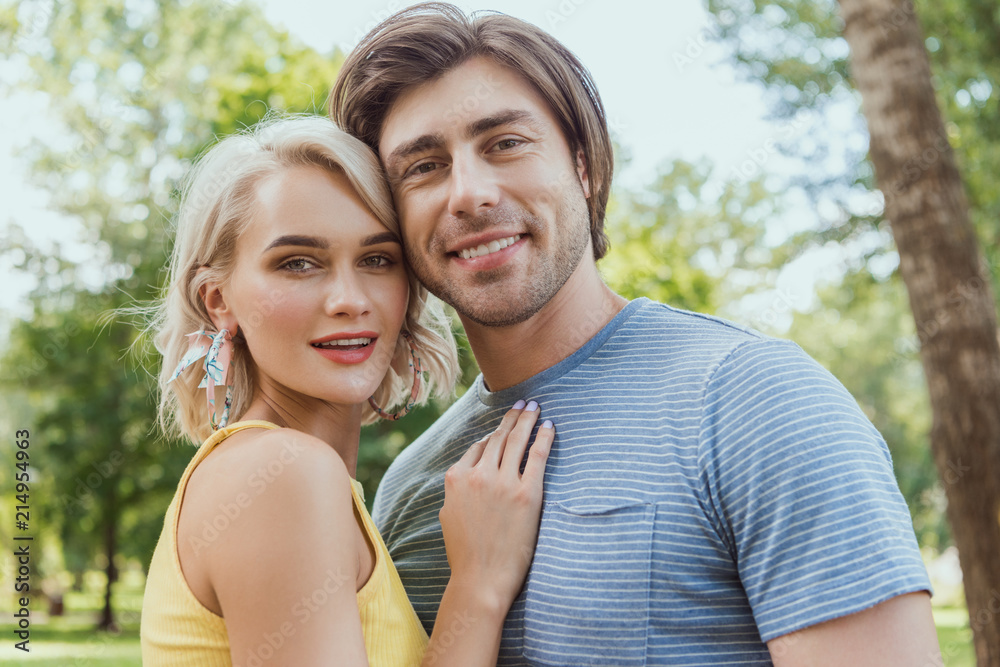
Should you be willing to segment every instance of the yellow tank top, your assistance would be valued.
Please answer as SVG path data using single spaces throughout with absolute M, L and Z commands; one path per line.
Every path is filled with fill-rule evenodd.
M 143 667 L 232 667 L 225 620 L 204 607 L 189 588 L 181 570 L 176 539 L 180 508 L 188 481 L 194 470 L 216 445 L 232 434 L 247 428 L 279 428 L 275 424 L 264 421 L 243 421 L 217 431 L 205 441 L 183 473 L 174 497 L 167 510 L 163 528 L 150 565 L 144 595 L 140 630 Z M 351 479 L 354 503 L 362 528 L 376 551 L 375 564 L 370 578 L 357 594 L 357 598 L 369 664 L 373 667 L 407 667 L 419 665 L 427 646 L 428 638 L 409 601 L 387 549 L 364 504 L 361 484 Z

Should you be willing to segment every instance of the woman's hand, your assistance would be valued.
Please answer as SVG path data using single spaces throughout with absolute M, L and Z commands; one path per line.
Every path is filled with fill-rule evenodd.
M 504 615 L 521 589 L 529 568 L 537 539 L 542 498 L 542 483 L 547 459 L 554 436 L 554 427 L 549 420 L 542 424 L 531 447 L 523 474 L 520 468 L 531 432 L 539 416 L 538 403 L 519 401 L 505 416 L 495 432 L 470 447 L 461 460 L 449 469 L 445 476 L 445 499 L 440 515 L 449 564 L 452 572 L 451 584 L 474 589 L 484 604 Z

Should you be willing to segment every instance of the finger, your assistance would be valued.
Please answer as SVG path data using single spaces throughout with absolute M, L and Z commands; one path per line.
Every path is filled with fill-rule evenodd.
M 528 460 L 521 478 L 523 482 L 532 486 L 541 486 L 543 479 L 548 457 L 554 440 L 555 428 L 551 421 L 546 420 L 539 428 L 528 454 Z
M 491 436 L 487 435 L 470 446 L 455 465 L 462 467 L 474 467 L 479 461 L 490 437 Z
M 501 467 L 507 474 L 518 475 L 523 457 L 533 429 L 539 415 L 538 405 L 532 400 L 524 409 L 506 440 Z
M 526 408 L 524 400 L 519 400 L 505 415 L 497 428 L 491 435 L 488 443 L 481 459 L 483 463 L 499 468 L 500 463 L 507 437 L 516 424 L 520 415 Z M 533 400 L 528 406 L 537 405 Z

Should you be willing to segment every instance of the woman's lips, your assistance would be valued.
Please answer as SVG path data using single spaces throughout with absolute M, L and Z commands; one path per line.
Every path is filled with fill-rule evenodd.
M 372 336 L 370 342 L 366 344 L 334 345 L 328 345 L 322 346 L 315 343 L 312 345 L 315 350 L 327 359 L 342 364 L 357 364 L 365 361 L 372 355 L 378 339 Z

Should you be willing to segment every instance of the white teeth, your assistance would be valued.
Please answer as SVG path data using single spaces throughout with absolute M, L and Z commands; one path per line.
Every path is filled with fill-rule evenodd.
M 458 252 L 459 256 L 464 259 L 479 257 L 496 252 L 515 243 L 521 238 L 520 234 L 517 235 L 492 241 L 487 244 L 482 244 L 474 248 L 464 249 Z
M 344 339 L 334 340 L 322 343 L 314 344 L 318 347 L 325 347 L 329 348 L 343 346 L 367 345 L 371 343 L 372 339 L 370 338 L 353 338 L 351 339 Z

